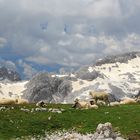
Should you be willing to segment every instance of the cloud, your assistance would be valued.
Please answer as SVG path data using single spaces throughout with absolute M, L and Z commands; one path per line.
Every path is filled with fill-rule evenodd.
M 48 48 L 40 48 L 40 49 L 36 55 L 28 57 L 26 60 L 32 62 L 45 64 L 54 63 L 54 62 L 61 65 L 69 67 L 78 67 L 82 65 L 86 65 L 90 64 L 96 60 L 98 58 L 112 54 L 114 54 L 131 51 L 135 51 L 140 49 L 140 35 L 138 34 L 133 33 L 132 34 L 128 34 L 128 35 L 123 37 L 121 40 L 116 37 L 111 36 L 103 34 L 102 35 L 94 36 L 88 36 L 78 35 L 79 36 L 75 38 L 76 35 L 71 35 L 70 39 L 64 39 L 65 41 L 60 40 L 56 46 L 52 51 L 51 46 L 48 46 Z
M 68 67 L 76 67 L 89 64 L 97 59 L 106 55 L 114 54 L 119 53 L 136 50 L 139 50 L 140 44 L 139 40 L 140 32 L 140 17 L 139 19 L 140 11 L 140 4 L 139 0 L 71 0 L 60 0 L 62 1 L 54 0 L 21 0 L 23 1 L 15 0 L 0 0 L 0 17 L 1 21 L 0 28 L 0 35 L 3 39 L 6 38 L 5 42 L 0 40 L 0 46 L 8 42 L 11 51 L 20 56 L 27 62 L 40 64 L 45 65 L 52 64 L 56 65 L 57 64 Z M 28 77 L 32 76 L 32 66 L 29 66 L 22 62 L 25 68 L 25 74 L 29 73 Z
M 121 15 L 122 17 L 121 12 L 119 0 L 95 0 L 91 2 L 89 3 L 91 4 L 89 4 L 87 9 L 82 11 L 84 12 L 85 11 L 85 15 L 92 18 L 104 18 L 108 17 L 106 18 L 111 17 L 111 18 L 113 17 L 120 18 Z
M 33 68 L 33 67 L 22 60 L 19 60 L 18 62 L 19 66 L 23 68 L 23 73 L 25 77 L 23 78 L 28 79 L 29 79 L 33 77 L 37 72 L 37 70 Z
M 59 42 L 58 40 L 58 45 L 63 46 L 68 46 L 72 43 L 70 41 L 66 41 L 60 40 Z
M 7 60 L 4 60 L 0 58 L 0 67 L 5 67 L 11 70 L 17 71 L 15 70 L 17 69 L 15 63 L 11 61 Z
M 2 48 L 6 45 L 7 41 L 5 38 L 0 37 L 0 48 Z

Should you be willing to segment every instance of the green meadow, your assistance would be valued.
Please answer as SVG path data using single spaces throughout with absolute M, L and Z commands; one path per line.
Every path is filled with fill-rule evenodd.
M 101 123 L 111 122 L 115 131 L 119 131 L 122 135 L 124 137 L 128 137 L 132 140 L 136 140 L 140 139 L 140 104 L 132 105 L 122 105 L 119 107 L 101 107 L 97 110 L 91 109 L 86 110 L 74 109 L 71 106 L 73 105 L 52 104 L 48 104 L 46 108 L 48 109 L 51 108 L 56 108 L 60 109 L 61 108 L 65 110 L 61 113 L 54 113 L 46 111 L 41 111 L 43 112 L 37 111 L 31 112 L 32 109 L 37 107 L 33 104 L 31 105 L 21 106 L 15 105 L 13 109 L 11 109 L 11 106 L 6 106 L 6 109 L 0 111 L 0 140 L 7 140 L 19 138 L 24 137 L 32 136 L 36 137 L 40 136 L 44 136 L 45 132 L 51 133 L 60 130 L 58 131 L 65 130 L 73 130 L 77 132 L 85 134 L 88 133 L 94 133 L 98 124 Z M 22 111 L 21 108 L 24 108 L 30 110 L 29 112 Z

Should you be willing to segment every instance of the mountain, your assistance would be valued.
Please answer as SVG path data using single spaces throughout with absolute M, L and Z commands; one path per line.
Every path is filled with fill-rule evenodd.
M 8 69 L 9 68 L 4 67 L 0 67 L 0 97 L 11 97 L 15 98 L 18 95 L 22 94 L 21 90 L 22 92 L 24 88 L 23 87 L 23 83 L 25 82 L 20 82 L 21 80 L 20 76 L 16 71 Z
M 77 81 L 72 82 L 73 88 L 72 93 L 67 99 L 66 97 L 66 101 L 72 101 L 70 96 L 78 97 L 84 99 L 89 98 L 88 94 L 90 90 L 99 91 L 104 91 L 109 92 L 111 96 L 117 100 L 118 100 L 126 96 L 131 97 L 139 92 L 140 88 L 140 52 L 133 52 L 129 53 L 126 53 L 121 55 L 111 56 L 106 57 L 103 59 L 98 60 L 95 64 L 87 67 L 81 68 L 77 73 L 76 71 L 75 76 L 78 78 Z
M 0 81 L 4 80 L 15 81 L 20 81 L 21 79 L 19 74 L 15 71 L 9 69 L 5 67 L 0 67 Z
M 80 68 L 80 69 L 73 74 L 65 75 L 50 75 L 46 73 L 41 73 L 32 78 L 27 85 L 27 89 L 25 90 L 25 94 L 22 96 L 32 102 L 36 102 L 43 99 L 48 101 L 49 102 L 55 102 L 72 103 L 75 98 L 85 99 L 89 99 L 90 98 L 89 93 L 89 91 L 104 91 L 110 94 L 110 101 L 120 100 L 120 99 L 126 97 L 124 96 L 131 97 L 135 95 L 139 92 L 140 88 L 140 53 L 138 52 L 131 52 L 133 53 L 128 53 L 120 55 L 114 56 L 109 56 L 99 60 L 93 65 L 88 66 Z
M 114 56 L 109 56 L 99 60 L 96 63 L 89 66 L 83 67 L 79 69 L 79 70 L 72 74 L 58 75 L 52 75 L 48 73 L 40 73 L 33 77 L 31 80 L 23 82 L 11 83 L 1 85 L 1 92 L 4 94 L 0 96 L 5 96 L 5 92 L 7 96 L 11 96 L 8 94 L 12 92 L 12 97 L 15 97 L 17 95 L 27 99 L 31 102 L 37 102 L 41 100 L 47 100 L 48 102 L 63 103 L 73 103 L 73 100 L 78 97 L 78 98 L 83 99 L 88 99 L 90 98 L 89 93 L 89 91 L 104 91 L 110 94 L 110 98 L 109 96 L 110 101 L 120 100 L 121 98 L 128 97 L 132 97 L 138 94 L 140 90 L 140 52 L 130 52 L 132 53 L 127 53 Z M 17 87 L 18 86 L 19 88 L 18 92 L 16 87 L 16 85 Z

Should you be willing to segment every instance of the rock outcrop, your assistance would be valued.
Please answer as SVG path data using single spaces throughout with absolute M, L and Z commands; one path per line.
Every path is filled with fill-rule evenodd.
M 102 77 L 102 76 L 99 72 L 94 70 L 95 71 L 89 72 L 87 68 L 85 67 L 86 68 L 82 68 L 75 73 L 76 77 L 83 80 L 90 80 L 88 81 L 96 79 L 98 77 Z
M 71 83 L 70 81 L 64 78 L 57 77 L 53 77 L 49 74 L 45 72 L 46 73 L 40 73 L 35 76 L 30 80 L 26 86 L 27 86 L 27 88 L 24 92 L 23 98 L 27 99 L 30 102 L 38 102 L 42 100 L 45 100 L 50 103 L 58 103 L 63 102 L 65 96 L 67 96 L 71 91 L 72 90 Z
M 57 132 L 53 134 L 49 135 L 46 136 L 45 140 L 57 140 L 55 139 L 60 140 L 126 140 L 120 136 L 120 134 L 115 133 L 112 127 L 112 124 L 110 123 L 106 123 L 104 124 L 100 124 L 98 125 L 95 133 L 94 134 L 90 134 L 84 135 L 74 132 L 64 132 L 66 133 Z
M 121 137 L 120 136 L 120 135 L 114 132 L 113 127 L 112 129 L 112 124 L 108 122 L 104 124 L 99 124 L 97 128 L 95 133 L 94 134 L 92 139 L 95 140 L 125 140 Z

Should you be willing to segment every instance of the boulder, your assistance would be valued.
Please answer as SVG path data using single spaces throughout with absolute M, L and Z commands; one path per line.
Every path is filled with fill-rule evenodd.
M 93 140 L 117 140 L 115 139 L 120 140 L 126 140 L 122 138 L 118 135 L 120 134 L 115 133 L 112 127 L 112 124 L 108 122 L 104 124 L 99 124 L 97 127 L 95 134 L 94 132 Z

